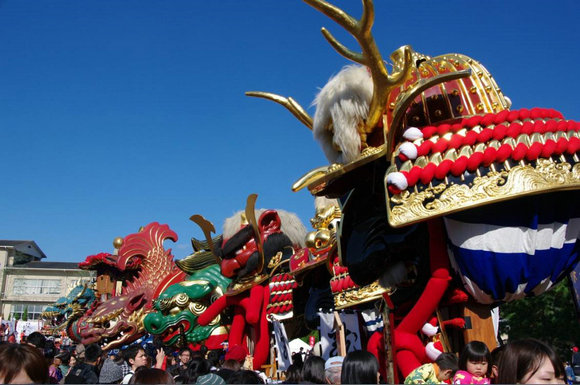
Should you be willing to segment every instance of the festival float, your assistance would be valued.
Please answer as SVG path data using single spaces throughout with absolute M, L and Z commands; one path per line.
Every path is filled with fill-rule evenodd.
M 330 164 L 308 172 L 291 187 L 295 191 L 307 188 L 313 195 L 339 199 L 341 212 L 338 241 L 339 265 L 346 268 L 353 283 L 362 287 L 378 280 L 382 288 L 396 290 L 409 279 L 410 267 L 419 259 L 427 262 L 428 280 L 416 283 L 421 292 L 418 298 L 396 305 L 387 289 L 383 297 L 392 318 L 382 335 L 372 338 L 371 351 L 388 355 L 391 366 L 388 375 L 389 381 L 398 382 L 416 367 L 433 359 L 420 332 L 438 323 L 442 335 L 435 345 L 446 351 L 475 339 L 484 340 L 491 349 L 496 344 L 491 312 L 493 306 L 529 295 L 539 295 L 568 274 L 578 261 L 577 245 L 578 191 L 580 184 L 580 167 L 577 153 L 580 148 L 579 123 L 564 118 L 557 110 L 542 108 L 510 110 L 511 103 L 482 64 L 462 54 L 447 54 L 431 57 L 404 46 L 390 54 L 390 74 L 371 32 L 374 19 L 374 6 L 371 0 L 363 0 L 363 13 L 359 21 L 332 4 L 319 0 L 304 1 L 329 17 L 349 32 L 359 43 L 362 52 L 351 51 L 324 29 L 322 33 L 334 49 L 357 64 L 346 67 L 325 85 L 315 99 L 316 111 L 313 118 L 292 98 L 265 92 L 247 92 L 249 96 L 266 98 L 283 105 L 313 132 Z M 453 342 L 445 332 L 445 325 L 463 326 L 460 317 L 471 322 Z M 444 307 L 462 307 L 458 319 L 452 309 L 443 314 Z M 460 286 L 451 282 L 453 276 L 460 276 Z
M 359 20 L 323 0 L 304 0 L 348 31 L 358 42 L 362 52 L 352 51 L 336 40 L 325 28 L 321 31 L 333 48 L 356 64 L 346 66 L 323 87 L 315 99 L 316 112 L 312 118 L 294 99 L 265 92 L 247 92 L 251 96 L 269 99 L 284 106 L 312 131 L 330 164 L 309 171 L 291 186 L 295 192 L 306 188 L 315 197 L 315 212 L 310 233 L 295 215 L 281 210 L 255 210 L 257 195 L 249 195 L 245 209 L 225 220 L 222 234 L 213 237 L 214 225 L 198 214 L 191 217 L 204 233 L 205 240 L 192 239 L 193 254 L 177 262 L 163 244 L 166 239 L 177 240 L 177 235 L 167 226 L 153 222 L 137 233 L 115 240 L 115 254 L 103 253 L 88 257 L 82 266 L 97 271 L 95 300 L 83 299 L 90 288 L 79 289 L 46 313 L 55 328 L 65 328 L 72 338 L 83 343 L 97 342 L 106 349 L 119 348 L 152 333 L 166 346 L 217 349 L 227 340 L 230 347 L 240 346 L 253 357 L 253 368 L 286 367 L 289 361 L 286 336 L 303 336 L 313 329 L 319 329 L 319 352 L 324 358 L 362 347 L 377 356 L 384 380 L 398 384 L 416 367 L 434 360 L 441 352 L 458 351 L 471 340 L 484 341 L 491 350 L 496 346 L 497 326 L 493 322 L 498 304 L 541 294 L 567 275 L 578 262 L 580 165 L 580 123 L 568 120 L 553 108 L 510 109 L 511 103 L 482 64 L 466 55 L 453 53 L 430 57 L 403 45 L 384 60 L 373 38 L 374 6 L 371 0 L 363 0 L 363 13 Z

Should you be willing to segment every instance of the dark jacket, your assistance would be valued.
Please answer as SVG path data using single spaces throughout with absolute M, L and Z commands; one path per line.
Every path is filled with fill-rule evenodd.
M 80 362 L 70 369 L 68 374 L 65 378 L 65 384 L 98 384 L 98 375 L 95 366 L 86 363 Z

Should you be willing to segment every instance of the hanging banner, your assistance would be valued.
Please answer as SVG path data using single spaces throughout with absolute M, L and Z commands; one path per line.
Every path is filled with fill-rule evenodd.
M 27 336 L 34 332 L 39 331 L 42 327 L 42 322 L 37 320 L 29 321 L 21 321 L 21 320 L 16 323 L 16 336 L 17 342 L 21 342 L 21 336 Z
M 334 314 L 332 313 L 319 312 L 318 314 L 320 318 L 320 345 L 322 353 L 321 357 L 325 360 L 331 357 L 339 355 L 337 347 L 336 338 L 336 331 L 334 327 Z
M 367 331 L 371 334 L 377 331 L 381 331 L 384 326 L 382 315 L 380 312 L 375 309 L 368 309 L 361 312 L 362 317 L 364 321 L 364 325 Z
M 346 351 L 347 353 L 356 350 L 361 350 L 361 339 L 359 325 L 358 317 L 356 313 L 341 313 L 340 318 L 344 325 Z
M 278 371 L 285 371 L 292 363 L 291 352 L 284 325 L 278 321 L 274 320 L 272 322 L 274 331 L 277 353 L 278 351 L 277 357 Z

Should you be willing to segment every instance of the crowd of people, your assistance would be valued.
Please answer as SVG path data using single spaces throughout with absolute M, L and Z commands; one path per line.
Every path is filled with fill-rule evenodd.
M 139 344 L 129 345 L 126 349 L 103 352 L 98 344 L 78 345 L 72 349 L 58 349 L 40 333 L 33 333 L 22 343 L 0 343 L 0 383 L 13 384 L 39 383 L 44 384 L 97 384 L 200 384 L 209 385 L 283 383 L 290 384 L 376 384 L 384 382 L 379 373 L 379 364 L 375 356 L 365 351 L 352 351 L 344 357 L 337 356 L 326 359 L 313 355 L 307 355 L 305 359 L 294 360 L 281 378 L 269 378 L 263 372 L 252 370 L 251 356 L 242 348 L 237 346 L 222 352 L 216 351 L 182 349 L 176 355 L 161 348 L 150 354 Z M 463 384 L 519 384 L 562 383 L 567 382 L 566 371 L 562 362 L 549 345 L 535 339 L 516 340 L 490 351 L 484 343 L 477 341 L 468 343 L 458 357 L 452 353 L 442 353 L 435 362 L 423 365 L 411 372 L 404 380 L 404 384 L 444 383 Z

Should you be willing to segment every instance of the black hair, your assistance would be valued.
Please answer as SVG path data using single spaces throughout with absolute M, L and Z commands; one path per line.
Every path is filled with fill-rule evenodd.
M 486 344 L 480 341 L 472 341 L 465 345 L 460 355 L 458 365 L 460 370 L 467 370 L 467 361 L 480 362 L 488 362 L 487 376 L 489 376 L 491 369 L 491 354 Z
M 440 370 L 444 371 L 445 370 L 451 370 L 453 374 L 459 369 L 458 366 L 458 361 L 456 355 L 452 353 L 442 353 L 436 358 L 435 362 L 440 369 Z
M 325 361 L 321 357 L 315 356 L 309 356 L 305 361 L 303 365 L 301 374 L 302 380 L 311 383 L 320 384 L 324 384 L 326 383 L 324 366 L 325 368 Z
M 141 350 L 145 351 L 144 350 L 139 344 L 133 344 L 123 351 L 122 356 L 123 354 L 123 359 L 126 361 L 129 366 L 131 366 L 131 364 L 129 361 L 130 359 L 135 360 L 135 358 L 139 352 Z
M 220 352 L 216 350 L 212 350 L 208 352 L 207 357 L 207 361 L 209 362 L 210 366 L 218 367 L 220 362 Z
M 264 382 L 260 376 L 255 372 L 251 370 L 239 370 L 231 375 L 228 380 L 227 384 L 264 384 Z
M 209 362 L 205 359 L 200 357 L 194 357 L 189 363 L 185 376 L 187 379 L 186 383 L 191 383 L 191 384 L 195 383 L 200 376 L 210 373 L 210 366 Z
M 87 346 L 86 345 L 85 352 L 85 362 L 90 363 L 95 363 L 102 354 L 102 350 L 100 346 L 98 344 L 94 343 Z
M 34 332 L 27 336 L 26 338 L 26 342 L 30 344 L 35 346 L 40 349 L 44 349 L 46 342 L 46 337 L 42 334 L 39 332 Z
M 378 383 L 378 374 L 379 366 L 376 357 L 367 351 L 356 350 L 347 354 L 343 362 L 341 377 L 341 384 L 374 384 Z
M 285 373 L 286 377 L 285 383 L 292 384 L 297 384 L 302 381 L 301 374 L 301 368 L 300 366 L 295 364 L 291 364 L 287 369 Z
M 501 359 L 501 355 L 502 355 L 505 348 L 505 345 L 501 345 L 503 346 L 496 347 L 491 353 L 491 360 L 490 365 L 496 365 L 496 367 Z

